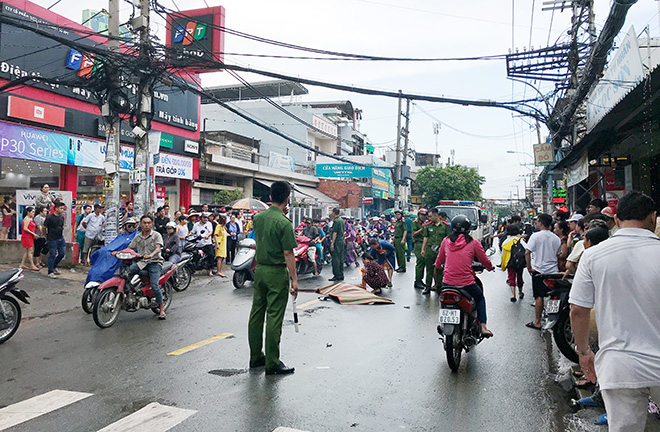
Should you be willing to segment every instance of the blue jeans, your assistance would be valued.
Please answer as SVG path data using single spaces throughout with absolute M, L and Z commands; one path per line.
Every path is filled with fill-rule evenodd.
M 55 269 L 61 261 L 65 256 L 66 250 L 66 243 L 64 238 L 60 238 L 62 239 L 48 241 L 49 254 L 48 261 L 48 274 L 53 273 Z
M 476 284 L 469 285 L 461 288 L 470 294 L 474 300 L 476 305 L 477 317 L 481 324 L 486 324 L 487 317 L 486 310 L 486 305 L 485 298 L 483 294 L 483 291 L 480 286 Z
M 134 274 L 148 274 L 150 285 L 157 303 L 159 305 L 163 304 L 163 299 L 161 290 L 159 286 L 159 279 L 161 275 L 161 265 L 157 263 L 150 263 L 142 270 L 140 270 L 137 263 L 133 263 L 129 268 L 129 281 Z

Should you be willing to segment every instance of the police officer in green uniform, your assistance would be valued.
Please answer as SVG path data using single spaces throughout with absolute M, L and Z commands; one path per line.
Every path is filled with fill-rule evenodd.
M 435 269 L 434 265 L 438 254 L 439 248 L 444 238 L 451 233 L 450 227 L 445 222 L 448 215 L 444 212 L 439 212 L 436 208 L 432 208 L 429 216 L 431 223 L 425 226 L 423 243 L 421 253 L 424 257 L 426 265 L 426 286 L 421 294 L 428 295 L 433 287 L 433 282 L 434 276 L 436 284 L 442 281 L 442 269 Z
M 400 210 L 396 210 L 395 213 L 396 220 L 394 234 L 394 242 L 396 258 L 398 268 L 394 271 L 403 273 L 406 272 L 406 259 L 405 246 L 407 234 L 407 227 L 405 222 L 403 219 L 403 212 Z
M 289 293 L 296 299 L 298 286 L 293 249 L 298 246 L 291 221 L 285 216 L 290 198 L 291 187 L 287 182 L 278 181 L 271 184 L 271 200 L 273 204 L 269 209 L 255 215 L 253 222 L 256 244 L 256 259 L 257 265 L 254 276 L 254 285 L 253 302 L 248 325 L 248 336 L 250 351 L 250 368 L 265 366 L 266 375 L 289 374 L 294 372 L 294 368 L 285 366 L 280 360 L 280 342 L 283 320 Z M 266 316 L 265 344 L 263 336 L 264 322 Z M 265 354 L 261 349 L 265 345 Z M 291 278 L 291 287 L 288 286 Z
M 328 279 L 331 281 L 343 281 L 344 279 L 343 269 L 345 256 L 344 255 L 344 244 L 345 222 L 339 215 L 340 211 L 337 207 L 332 210 L 332 215 L 334 219 L 331 231 L 332 235 L 331 244 L 333 278 Z
M 418 289 L 426 288 L 423 282 L 424 274 L 424 270 L 426 266 L 424 257 L 421 253 L 424 239 L 424 230 L 427 219 L 427 210 L 422 208 L 418 212 L 418 218 L 412 222 L 411 230 L 414 246 L 414 251 L 416 259 L 415 266 L 415 282 L 414 287 Z

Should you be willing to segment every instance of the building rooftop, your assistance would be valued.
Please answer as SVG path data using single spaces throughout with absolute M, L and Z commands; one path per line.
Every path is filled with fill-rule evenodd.
M 308 94 L 310 92 L 303 85 L 291 81 L 283 80 L 274 80 L 262 82 L 251 83 L 251 89 L 243 85 L 228 85 L 224 86 L 208 87 L 203 90 L 211 94 L 215 97 L 223 101 L 234 101 L 260 99 L 264 96 L 271 98 L 284 97 L 293 95 L 295 96 Z M 215 102 L 202 94 L 201 104 L 211 104 Z

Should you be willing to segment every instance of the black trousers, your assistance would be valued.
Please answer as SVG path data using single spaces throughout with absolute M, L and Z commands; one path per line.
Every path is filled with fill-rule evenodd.
M 237 240 L 235 240 L 228 236 L 227 241 L 227 260 L 226 258 L 227 263 L 232 263 L 235 257 L 236 251 Z

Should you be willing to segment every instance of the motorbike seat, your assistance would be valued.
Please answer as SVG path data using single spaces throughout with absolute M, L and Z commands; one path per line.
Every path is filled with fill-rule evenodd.
M 11 269 L 13 270 L 0 271 L 0 286 L 4 285 L 6 283 L 20 271 L 19 269 Z
M 164 261 L 162 265 L 162 273 L 164 273 L 166 272 L 172 267 L 173 263 L 168 261 Z
M 461 287 L 451 286 L 447 285 L 443 285 L 441 291 L 442 292 L 455 292 L 461 296 L 465 298 L 470 302 L 474 302 L 474 301 L 471 295 L 465 290 Z

